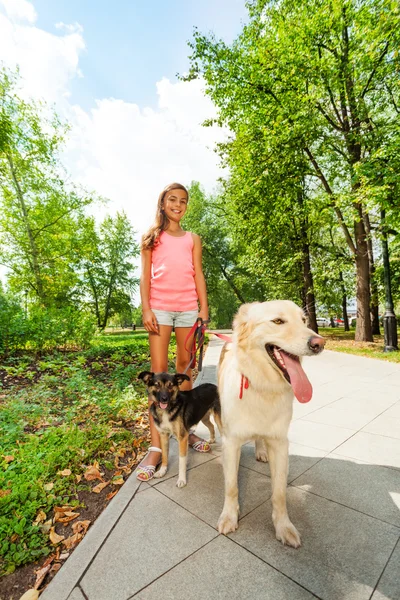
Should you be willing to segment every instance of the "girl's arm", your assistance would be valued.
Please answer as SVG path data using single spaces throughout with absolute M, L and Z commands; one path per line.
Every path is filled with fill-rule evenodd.
M 140 291 L 144 326 L 147 331 L 151 332 L 158 333 L 158 326 L 156 318 L 150 307 L 150 291 L 151 269 L 151 249 L 147 250 L 141 250 L 141 256 L 142 268 L 140 282 Z
M 200 237 L 196 234 L 192 233 L 194 243 L 193 252 L 193 261 L 195 273 L 195 283 L 200 305 L 199 317 L 200 317 L 204 320 L 208 320 L 209 316 L 208 306 L 206 285 L 202 267 L 202 246 Z

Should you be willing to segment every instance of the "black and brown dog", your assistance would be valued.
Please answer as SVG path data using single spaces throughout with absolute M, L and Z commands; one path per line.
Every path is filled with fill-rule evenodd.
M 220 432 L 222 432 L 221 419 L 221 410 L 217 386 L 210 383 L 204 383 L 188 391 L 180 391 L 179 386 L 185 380 L 190 381 L 188 375 L 179 373 L 169 374 L 165 372 L 159 373 L 144 371 L 139 374 L 138 378 L 144 381 L 148 389 L 149 399 L 153 401 L 150 408 L 157 429 L 160 433 L 162 454 L 162 461 L 160 469 L 155 473 L 154 477 L 162 477 L 167 473 L 168 463 L 169 438 L 172 434 L 177 438 L 179 445 L 179 474 L 177 486 L 182 487 L 186 485 L 186 475 L 189 429 L 201 421 L 208 427 L 210 433 L 210 443 L 215 442 L 215 428 L 209 417 L 213 415 Z

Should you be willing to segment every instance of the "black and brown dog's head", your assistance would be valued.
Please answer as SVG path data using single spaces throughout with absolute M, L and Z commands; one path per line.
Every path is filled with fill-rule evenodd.
M 139 374 L 138 378 L 144 381 L 150 394 L 161 409 L 167 409 L 175 400 L 179 391 L 179 387 L 185 380 L 190 381 L 189 376 L 181 373 L 169 374 L 165 372 L 159 373 L 144 371 Z

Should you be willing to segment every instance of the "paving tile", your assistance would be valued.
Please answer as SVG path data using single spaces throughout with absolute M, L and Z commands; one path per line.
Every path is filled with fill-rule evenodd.
M 334 403 L 319 409 L 305 416 L 305 420 L 317 423 L 321 423 L 338 427 L 351 429 L 356 431 L 363 427 L 376 417 L 376 411 L 367 407 L 361 411 L 358 407 L 354 408 L 350 405 L 345 409 L 341 406 L 339 407 Z
M 384 416 L 389 417 L 400 418 L 400 401 L 398 401 L 384 412 Z
M 320 423 L 314 423 L 305 419 L 300 419 L 291 423 L 289 431 L 289 440 L 292 442 L 330 452 L 354 434 L 353 430 L 333 426 Z
M 179 458 L 178 445 L 176 439 L 170 437 L 169 460 L 169 464 L 167 474 L 161 479 L 164 481 L 177 475 L 179 470 Z M 201 453 L 189 448 L 188 452 L 187 469 L 189 470 L 211 460 L 216 459 L 214 458 L 221 453 L 216 452 L 214 455 L 213 449 L 207 453 Z M 148 485 L 153 486 L 157 484 L 160 480 L 155 477 L 148 482 Z
M 371 599 L 372 600 L 398 600 L 400 596 L 400 544 L 399 542 L 386 567 L 378 586 Z
M 83 595 L 81 590 L 77 587 L 75 587 L 68 599 L 69 600 L 85 600 L 84 595 Z
M 294 481 L 292 485 L 349 507 L 397 526 L 400 528 L 400 471 L 366 463 L 349 458 L 345 458 L 336 454 L 330 454 Z
M 221 459 L 217 458 L 213 461 L 192 470 L 188 475 L 188 485 L 183 488 L 176 488 L 177 477 L 157 485 L 157 489 L 177 503 L 209 524 L 213 527 L 217 526 L 218 519 L 222 511 L 224 499 L 224 483 Z M 239 467 L 239 490 L 240 516 L 242 517 L 268 499 L 271 495 L 271 483 L 268 477 L 246 468 Z
M 398 390 L 400 387 L 400 369 L 384 378 L 384 382 L 385 384 L 395 386 L 396 386 Z
M 395 387 L 381 383 L 372 384 L 371 383 L 362 385 L 358 390 L 350 390 L 344 394 L 345 396 L 362 400 L 373 403 L 376 402 L 384 409 L 392 405 L 396 402 L 400 400 L 400 390 Z
M 349 411 L 351 413 L 358 413 L 361 415 L 366 415 L 371 420 L 386 411 L 392 405 L 394 401 L 392 400 L 378 398 L 361 398 L 346 396 L 343 397 L 329 405 L 329 408 L 337 410 Z
M 54 577 L 50 584 L 41 595 L 41 600 L 66 600 L 74 588 L 92 560 L 115 525 L 123 512 L 132 500 L 140 484 L 132 474 L 127 480 L 118 493 L 99 517 L 67 561 Z
M 294 443 L 290 443 L 289 448 L 289 464 L 288 483 L 299 476 L 326 455 L 326 451 L 314 448 L 304 446 Z M 268 463 L 264 463 L 256 460 L 254 442 L 242 446 L 241 460 L 240 464 L 245 467 L 253 470 L 270 477 L 270 468 Z
M 303 546 L 296 550 L 282 545 L 276 540 L 272 522 L 270 501 L 265 503 L 241 520 L 238 531 L 229 535 L 232 539 L 312 592 L 325 600 L 368 600 L 398 539 L 399 529 L 392 526 L 325 499 L 294 488 L 288 488 L 288 508 L 291 519 L 302 535 Z
M 355 458 L 370 463 L 386 466 L 393 468 L 400 468 L 400 440 L 364 432 L 358 432 L 353 437 L 346 441 L 334 451 L 337 455 Z
M 400 417 L 398 418 L 391 416 L 386 416 L 386 413 L 384 413 L 376 418 L 366 426 L 364 427 L 362 431 L 400 439 Z
M 314 598 L 311 594 L 227 538 L 220 536 L 211 542 L 149 586 L 134 596 L 134 600 L 180 600 L 209 599 L 214 598 L 219 600 L 272 598 L 276 600 L 306 600 Z
M 174 503 L 153 488 L 137 495 L 125 512 L 96 557 L 80 583 L 81 588 L 89 600 L 125 600 L 204 545 L 217 535 L 216 531 Z

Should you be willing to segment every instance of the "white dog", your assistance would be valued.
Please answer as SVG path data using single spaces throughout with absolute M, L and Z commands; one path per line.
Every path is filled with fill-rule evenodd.
M 223 462 L 225 482 L 225 502 L 218 524 L 219 533 L 227 534 L 237 529 L 239 509 L 237 480 L 241 446 L 252 438 L 256 441 L 256 459 L 265 462 L 269 459 L 272 482 L 272 516 L 277 539 L 295 548 L 301 545 L 299 534 L 289 518 L 286 506 L 286 495 L 288 464 L 288 430 L 292 415 L 292 408 L 294 395 L 300 402 L 308 402 L 312 395 L 312 387 L 301 366 L 301 356 L 318 354 L 322 351 L 325 343 L 324 339 L 308 328 L 303 311 L 291 301 L 273 301 L 242 305 L 235 318 L 232 342 L 223 348 L 218 369 L 218 384 L 222 409 L 223 439 Z

